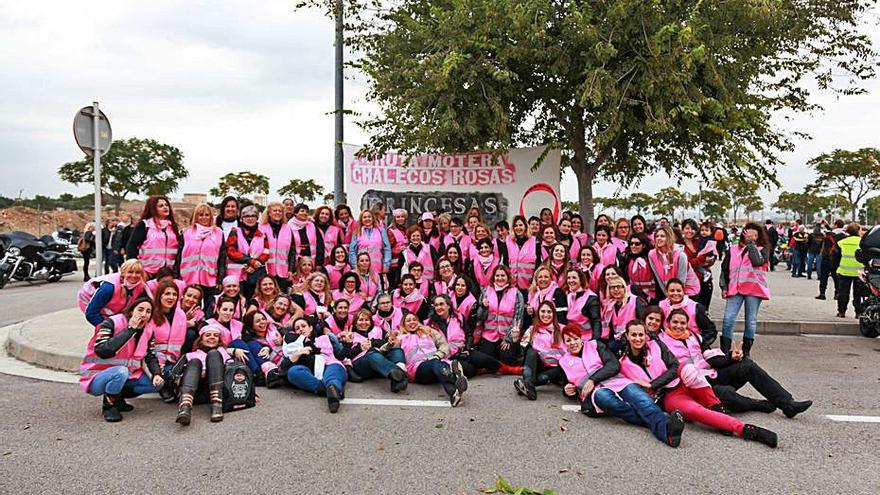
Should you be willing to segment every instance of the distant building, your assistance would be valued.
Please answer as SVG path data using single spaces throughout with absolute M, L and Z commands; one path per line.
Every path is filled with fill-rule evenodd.
M 182 203 L 193 204 L 198 204 L 207 203 L 208 199 L 208 195 L 204 193 L 184 193 L 182 199 Z
M 266 207 L 267 203 L 267 196 L 263 195 L 255 195 L 253 200 L 255 204 Z

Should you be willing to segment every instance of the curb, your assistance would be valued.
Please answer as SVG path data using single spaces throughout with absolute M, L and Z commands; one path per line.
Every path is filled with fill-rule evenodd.
M 855 322 L 834 322 L 780 321 L 769 320 L 757 322 L 757 335 L 820 335 L 843 336 L 861 336 L 859 329 L 859 324 Z M 743 331 L 744 323 L 741 319 L 735 323 L 734 331 L 740 333 Z M 714 321 L 720 334 L 722 326 L 722 321 Z
M 29 320 L 8 327 L 8 335 L 5 345 L 8 355 L 25 362 L 42 367 L 72 373 L 79 373 L 82 356 L 75 354 L 70 354 L 47 350 L 42 348 L 28 338 L 24 330 Z

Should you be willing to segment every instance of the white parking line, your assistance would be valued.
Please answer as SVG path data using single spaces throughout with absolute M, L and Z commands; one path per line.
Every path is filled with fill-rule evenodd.
M 347 398 L 341 401 L 341 404 L 348 405 L 367 405 L 390 406 L 415 407 L 451 407 L 451 404 L 447 401 L 425 400 L 412 400 L 390 399 L 376 399 L 354 398 Z
M 871 423 L 880 423 L 880 416 L 876 416 L 836 415 L 826 415 L 827 418 L 833 421 L 842 422 L 848 422 Z
M 563 411 L 576 412 L 581 412 L 581 406 L 579 405 L 562 405 L 561 407 Z

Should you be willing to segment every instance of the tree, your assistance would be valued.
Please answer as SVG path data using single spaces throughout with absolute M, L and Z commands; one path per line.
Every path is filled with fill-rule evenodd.
M 762 198 L 756 193 L 752 193 L 747 195 L 740 200 L 740 204 L 743 208 L 744 212 L 747 216 L 748 220 L 751 220 L 751 214 L 759 211 L 763 210 L 764 206 Z
M 332 191 L 328 193 L 323 195 L 323 200 L 325 204 L 333 204 L 335 200 L 335 195 Z
M 263 175 L 245 171 L 236 173 L 229 173 L 220 178 L 218 185 L 210 190 L 210 194 L 216 197 L 223 197 L 228 195 L 243 196 L 248 196 L 258 194 L 268 194 L 269 190 L 269 178 Z
M 713 188 L 726 196 L 732 209 L 732 220 L 735 222 L 738 216 L 738 212 L 746 205 L 754 206 L 760 198 L 757 193 L 761 186 L 757 180 L 743 180 L 731 177 L 724 177 L 719 179 L 713 184 Z
M 571 201 L 562 201 L 561 203 L 561 207 L 563 211 L 567 211 L 576 212 L 579 210 L 579 206 L 577 202 Z
M 691 205 L 691 199 L 689 195 L 674 187 L 667 187 L 662 189 L 655 195 L 652 210 L 655 215 L 665 215 L 674 221 L 675 217 L 675 211 L 681 208 L 685 208 Z
M 349 63 L 368 77 L 368 99 L 377 104 L 380 113 L 367 117 L 361 124 L 371 137 L 364 154 L 380 154 L 392 149 L 407 154 L 423 152 L 458 152 L 477 149 L 503 150 L 519 145 L 543 145 L 562 148 L 564 165 L 572 168 L 578 180 L 580 209 L 588 226 L 593 222 L 593 181 L 602 177 L 628 187 L 647 175 L 663 172 L 677 178 L 697 176 L 707 182 L 725 176 L 774 182 L 780 153 L 792 150 L 792 134 L 771 119 L 777 111 L 799 112 L 818 109 L 812 97 L 816 89 L 851 93 L 860 92 L 859 83 L 875 75 L 874 52 L 870 39 L 860 31 L 873 4 L 872 0 L 761 2 L 660 2 L 613 0 L 602 2 L 563 2 L 556 0 L 471 0 L 464 2 L 425 0 L 349 0 L 346 10 L 347 43 L 358 58 Z M 299 6 L 314 6 L 332 15 L 335 0 L 302 0 Z
M 108 152 L 101 157 L 101 173 L 102 193 L 111 198 L 118 214 L 122 202 L 130 195 L 168 195 L 178 188 L 180 180 L 188 177 L 189 173 L 182 163 L 183 155 L 178 148 L 149 139 L 131 138 L 114 142 Z M 94 168 L 92 158 L 86 157 L 81 160 L 64 164 L 59 168 L 58 173 L 62 180 L 76 185 L 94 182 Z
M 865 207 L 867 216 L 866 223 L 873 225 L 877 225 L 880 221 L 880 196 L 873 196 L 875 197 L 868 198 L 865 202 Z
M 853 219 L 857 218 L 857 211 L 860 203 L 867 195 L 880 185 L 880 151 L 876 148 L 863 148 L 856 151 L 850 151 L 838 149 L 818 156 L 808 161 L 809 165 L 817 171 L 817 183 L 826 190 L 839 192 L 846 197 L 851 208 L 851 214 Z
M 636 192 L 629 195 L 628 199 L 628 209 L 632 209 L 636 210 L 637 214 L 641 215 L 650 208 L 651 208 L 655 198 L 648 194 L 639 192 Z
M 318 197 L 324 195 L 324 187 L 318 184 L 312 179 L 306 180 L 296 179 L 292 179 L 284 186 L 278 189 L 278 194 L 285 197 L 291 197 L 295 203 L 303 203 L 313 201 Z
M 716 190 L 710 189 L 703 189 L 701 196 L 701 212 L 704 217 L 712 219 L 721 220 L 725 218 L 727 213 L 731 206 L 730 198 L 726 194 Z
M 804 192 L 798 193 L 790 192 L 786 191 L 781 193 L 778 198 L 772 205 L 772 207 L 783 213 L 788 212 L 794 213 L 796 217 L 803 219 L 806 222 L 812 222 L 815 218 L 817 214 L 830 220 L 835 214 L 839 214 L 842 206 L 849 205 L 848 198 L 838 194 L 826 196 L 821 196 L 812 191 L 806 190 Z

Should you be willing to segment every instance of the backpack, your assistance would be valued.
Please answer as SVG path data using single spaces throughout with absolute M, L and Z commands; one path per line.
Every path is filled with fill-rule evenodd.
M 85 239 L 85 235 L 81 235 L 79 239 L 77 244 L 77 248 L 80 253 L 85 253 L 89 248 L 88 244 Z
M 223 412 L 227 412 L 254 407 L 256 403 L 256 397 L 253 376 L 252 372 L 245 364 L 234 361 L 226 364 L 224 373 L 223 388 Z

